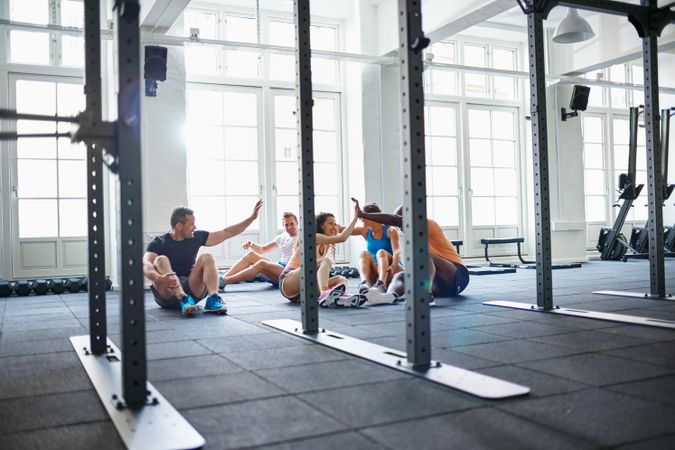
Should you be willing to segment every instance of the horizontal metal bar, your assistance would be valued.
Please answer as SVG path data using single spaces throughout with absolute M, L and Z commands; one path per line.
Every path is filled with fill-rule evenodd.
M 483 398 L 494 399 L 500 399 L 526 395 L 531 391 L 528 387 L 508 382 L 503 380 L 456 367 L 433 360 L 429 367 L 422 369 L 413 368 L 406 360 L 407 355 L 403 352 L 323 329 L 314 334 L 304 334 L 301 322 L 285 319 L 273 320 L 263 321 L 264 325 L 274 328 L 304 339 L 359 357 L 397 370 Z
M 649 12 L 649 8 L 623 2 L 611 0 L 561 0 L 557 2 L 559 6 L 564 6 L 579 9 L 603 13 L 626 16 L 631 15 L 636 15 L 646 14 Z
M 71 133 L 33 133 L 19 134 L 15 132 L 0 132 L 0 141 L 12 141 L 23 138 L 70 138 L 72 137 Z
M 546 313 L 578 317 L 599 320 L 609 321 L 629 324 L 640 325 L 662 328 L 675 329 L 675 321 L 664 320 L 652 318 L 611 313 L 577 309 L 555 307 L 554 309 L 548 310 L 540 308 L 533 304 L 505 301 L 492 301 L 482 303 L 488 306 L 494 306 Z
M 121 362 L 122 356 L 118 348 L 108 338 L 107 343 L 108 352 L 102 355 L 95 355 L 91 352 L 89 335 L 72 336 L 70 340 L 81 362 L 103 405 L 127 448 L 143 450 L 150 449 L 187 449 L 200 448 L 205 444 L 205 440 L 155 388 L 148 381 L 146 385 L 148 393 L 149 403 L 137 409 L 128 408 L 122 401 L 122 383 Z
M 0 109 L 0 119 L 17 120 L 30 120 L 37 121 L 60 122 L 77 123 L 80 121 L 79 117 L 73 116 L 58 116 L 56 115 L 52 116 L 36 114 L 24 113 L 18 113 L 14 110 L 6 109 Z
M 18 30 L 42 32 L 55 32 L 59 34 L 72 35 L 76 36 L 83 35 L 83 29 L 76 27 L 69 27 L 51 24 L 38 24 L 4 19 L 0 19 L 0 29 Z
M 652 295 L 651 293 L 639 292 L 618 291 L 604 290 L 602 291 L 593 291 L 593 294 L 599 295 L 616 296 L 620 297 L 637 298 L 647 299 L 664 300 L 675 300 L 671 294 L 667 294 L 664 296 Z

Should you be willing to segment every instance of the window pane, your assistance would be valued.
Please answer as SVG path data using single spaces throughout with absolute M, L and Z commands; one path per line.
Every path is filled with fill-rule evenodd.
M 620 170 L 627 171 L 628 167 L 628 163 L 629 155 L 628 145 L 614 145 L 614 169 Z
M 222 94 L 216 91 L 188 89 L 187 110 L 188 110 L 187 121 L 201 125 L 221 125 L 224 117 Z
M 336 130 L 334 104 L 334 99 L 320 98 L 314 100 L 313 117 L 314 129 L 331 130 Z
M 517 196 L 518 192 L 516 171 L 515 169 L 501 168 L 496 168 L 494 171 L 496 190 L 499 195 L 510 196 Z
M 456 46 L 454 42 L 448 42 L 440 41 L 432 44 L 430 51 L 434 54 L 433 61 L 440 63 L 452 64 L 456 62 Z
M 492 137 L 502 139 L 514 139 L 514 114 L 510 112 L 493 111 L 492 116 Z
M 246 78 L 257 78 L 259 75 L 259 58 L 258 53 L 241 51 L 225 51 L 225 73 L 227 77 Z
M 445 167 L 431 167 L 431 182 L 427 179 L 427 192 L 431 187 L 431 195 L 458 195 L 458 190 L 457 171 L 455 168 Z
M 293 23 L 274 21 L 269 21 L 269 43 L 273 45 L 277 45 L 290 47 L 294 47 L 295 43 L 295 32 Z
M 329 212 L 334 214 L 338 223 L 342 223 L 340 211 L 338 205 L 337 197 L 333 196 L 316 196 L 315 199 L 315 210 L 317 213 L 322 212 Z
M 190 73 L 206 75 L 218 75 L 218 59 L 219 51 L 215 47 L 202 44 L 185 44 L 185 59 L 186 71 Z
M 85 199 L 71 199 L 67 200 L 59 200 L 59 224 L 60 236 L 64 237 L 83 236 L 87 236 L 87 208 Z
M 472 222 L 474 226 L 495 225 L 495 202 L 493 197 L 474 197 L 472 200 Z
M 337 132 L 314 131 L 313 135 L 313 139 L 314 161 L 319 162 L 337 162 Z
M 57 197 L 57 185 L 56 160 L 21 160 L 20 158 L 17 162 L 17 194 L 19 198 L 48 198 Z
M 288 211 L 294 213 L 299 219 L 299 200 L 297 196 L 276 196 L 276 215 L 279 216 L 284 212 Z
M 32 138 L 17 139 L 17 156 L 19 159 L 32 158 L 56 158 L 56 139 Z
M 518 224 L 518 220 L 517 213 L 518 209 L 515 197 L 495 197 L 495 219 L 496 225 L 513 225 Z
M 48 115 L 52 116 L 56 114 L 56 84 L 52 82 L 48 82 L 28 80 L 17 80 L 16 85 L 16 104 L 17 112 L 24 113 L 30 113 Z
M 224 195 L 225 191 L 225 166 L 224 162 L 214 161 L 206 161 L 194 160 L 190 161 L 188 173 L 188 181 L 190 189 L 189 194 L 193 196 L 198 195 Z
M 81 143 L 73 143 L 67 138 L 59 138 L 57 143 L 58 147 L 58 157 L 61 159 L 85 159 L 86 155 L 86 148 L 85 144 Z
M 312 58 L 311 65 L 312 82 L 316 84 L 334 84 L 337 80 L 337 61 L 318 58 Z
M 295 129 L 292 130 L 278 129 L 275 132 L 275 145 L 276 149 L 275 154 L 276 161 L 297 161 L 298 157 L 297 152 L 298 148 L 297 141 L 297 133 Z
M 240 196 L 234 197 L 228 196 L 226 199 L 226 223 L 237 223 L 243 220 L 251 214 L 256 203 L 260 199 L 256 196 L 248 196 L 250 197 Z M 259 230 L 259 217 L 249 226 L 248 230 Z M 224 227 L 220 224 L 220 228 Z
M 470 139 L 470 156 L 471 166 L 490 166 L 492 162 L 491 157 L 490 140 L 486 139 Z
M 276 127 L 282 127 L 293 128 L 295 132 L 296 124 L 296 117 L 295 113 L 296 109 L 296 99 L 292 96 L 278 95 L 274 97 L 274 104 L 275 114 L 274 118 Z
M 494 97 L 501 99 L 512 99 L 516 97 L 515 88 L 515 82 L 513 78 L 507 77 L 500 77 L 496 76 L 493 78 L 494 90 Z
M 489 111 L 485 110 L 477 110 L 473 109 L 469 111 L 469 137 L 490 137 L 490 129 L 486 125 L 490 123 L 490 115 Z
M 469 73 L 465 73 L 465 91 L 466 96 L 485 97 L 487 94 L 487 80 L 485 75 L 473 74 Z
M 84 67 L 84 39 L 80 37 L 70 36 L 63 35 L 62 38 L 62 65 L 70 67 Z
M 248 195 L 255 196 L 259 195 L 260 189 L 258 178 L 258 162 L 235 162 L 229 161 L 225 163 L 225 187 L 227 195 Z
M 432 208 L 434 213 L 431 217 L 441 226 L 459 226 L 458 203 L 458 198 L 453 196 L 454 197 L 434 197 L 432 200 L 433 204 Z
M 57 83 L 57 114 L 63 116 L 71 116 L 76 115 L 86 108 L 86 99 L 84 93 L 84 86 L 79 84 L 63 83 Z
M 310 28 L 310 37 L 312 48 L 319 50 L 337 50 L 336 45 L 336 31 L 334 27 L 312 25 Z
M 426 72 L 429 75 L 428 80 L 428 85 L 427 89 L 436 94 L 449 95 L 457 94 L 457 73 L 445 70 L 432 69 Z
M 19 238 L 47 237 L 54 237 L 58 235 L 58 223 L 57 200 L 34 200 L 18 199 Z
M 626 105 L 626 90 L 621 88 L 611 88 L 610 91 L 611 102 L 611 106 L 617 108 L 624 108 Z M 622 63 L 621 65 L 617 65 L 611 66 L 609 70 L 610 74 L 610 80 L 616 82 L 624 83 L 626 81 L 625 72 L 625 67 Z
M 433 165 L 448 165 L 457 166 L 457 147 L 456 138 L 440 137 L 430 137 L 428 140 L 427 155 L 429 158 L 429 163 Z
M 584 142 L 598 143 L 602 143 L 604 141 L 603 137 L 602 122 L 601 118 L 597 117 L 589 117 L 587 116 L 583 118 L 583 138 Z
M 605 195 L 605 188 L 604 171 L 600 170 L 586 169 L 585 172 L 585 191 L 586 195 Z
M 295 61 L 293 56 L 273 54 L 274 55 L 270 55 L 269 64 L 270 67 L 269 72 L 269 77 L 274 80 L 285 81 L 291 81 L 295 80 Z
M 454 108 L 430 106 L 426 108 L 428 112 L 426 119 L 428 123 L 428 133 L 437 136 L 456 136 L 456 127 L 455 112 Z
M 314 167 L 315 187 L 315 191 L 316 195 L 338 195 L 338 189 L 337 164 L 315 163 Z
M 646 147 L 642 145 L 638 145 L 636 151 L 636 168 L 638 171 L 643 170 L 647 170 L 646 161 Z
M 464 44 L 464 64 L 468 66 L 482 67 L 486 67 L 486 48 L 482 46 L 477 46 L 468 44 Z
M 198 229 L 210 231 L 221 229 L 226 226 L 225 207 L 225 196 L 192 196 L 189 202 L 190 208 L 194 210 L 195 220 L 195 224 Z
M 15 21 L 39 24 L 45 25 L 48 24 L 49 16 L 49 0 L 10 0 L 10 20 Z
M 298 162 L 278 162 L 276 165 L 276 188 L 278 195 L 291 195 L 295 196 L 299 195 L 299 183 Z
M 255 18 L 234 16 L 227 16 L 225 20 L 225 39 L 233 41 L 254 43 L 257 42 L 257 31 Z
M 51 122 L 43 121 L 37 121 L 17 120 L 17 131 L 19 134 L 34 133 L 54 133 L 56 129 L 55 123 Z
M 223 93 L 225 109 L 224 123 L 227 125 L 257 126 L 257 97 L 255 94 L 243 93 L 227 92 Z
M 629 131 L 629 121 L 622 119 L 614 119 L 613 122 L 613 139 L 615 144 L 628 144 L 630 132 Z
M 586 220 L 589 222 L 605 222 L 606 218 L 605 211 L 606 206 L 605 201 L 605 196 L 590 196 L 586 195 Z
M 49 35 L 45 33 L 38 33 L 10 30 L 11 56 L 11 62 L 18 63 L 46 65 L 50 63 L 49 46 Z
M 515 167 L 515 153 L 514 149 L 515 145 L 514 141 L 493 140 L 493 154 L 494 166 L 499 167 Z
M 494 48 L 492 52 L 493 58 L 493 68 L 505 70 L 515 70 L 515 50 Z
M 224 131 L 222 126 L 201 126 L 189 125 L 187 129 L 187 149 L 189 158 L 193 159 L 224 159 Z
M 225 127 L 224 131 L 225 137 L 225 158 L 231 160 L 245 160 L 258 161 L 258 133 L 257 128 L 241 127 Z
M 603 146 L 599 144 L 584 144 L 584 167 L 590 169 L 600 169 L 604 168 L 603 155 Z
M 58 167 L 59 171 L 58 178 L 59 192 L 59 197 L 82 198 L 87 197 L 86 161 L 82 160 L 78 161 L 70 160 L 58 161 Z
M 471 168 L 471 188 L 474 196 L 491 196 L 495 194 L 494 183 L 494 169 L 490 168 Z

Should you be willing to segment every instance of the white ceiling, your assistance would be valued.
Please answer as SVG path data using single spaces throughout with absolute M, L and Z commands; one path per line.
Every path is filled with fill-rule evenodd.
M 351 0 L 311 0 L 310 5 L 312 15 L 322 17 L 344 19 L 352 16 L 354 11 L 353 4 L 355 3 Z M 259 0 L 259 5 L 261 10 L 273 11 L 291 13 L 293 9 L 293 0 Z M 239 7 L 250 9 L 255 9 L 256 5 L 256 0 L 206 0 L 208 3 Z M 383 0 L 365 0 L 370 3 L 376 4 Z M 193 5 L 200 2 L 192 1 Z

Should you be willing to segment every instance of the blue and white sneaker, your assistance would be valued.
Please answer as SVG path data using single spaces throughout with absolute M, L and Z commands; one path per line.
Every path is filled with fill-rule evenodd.
M 227 314 L 227 308 L 224 302 L 223 302 L 218 294 L 213 294 L 206 298 L 206 302 L 204 308 L 204 312 L 207 312 L 217 314 Z
M 192 296 L 187 295 L 179 300 L 180 305 L 183 316 L 188 316 L 194 313 L 198 309 Z

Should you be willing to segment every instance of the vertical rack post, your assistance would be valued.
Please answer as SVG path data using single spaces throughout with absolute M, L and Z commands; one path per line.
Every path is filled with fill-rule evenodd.
M 120 277 L 122 332 L 123 346 L 122 355 L 123 395 L 127 405 L 133 408 L 141 406 L 146 402 L 147 369 L 142 261 L 143 246 L 142 225 L 141 144 L 140 126 L 141 122 L 140 109 L 140 53 L 139 16 L 140 6 L 138 0 L 126 0 L 117 3 L 117 41 L 119 58 L 118 117 L 117 125 L 119 165 L 119 191 L 121 266 Z
M 299 161 L 300 221 L 302 228 L 301 303 L 302 326 L 305 333 L 317 333 L 319 322 L 317 300 L 316 252 L 314 196 L 313 127 L 312 112 L 313 103 L 312 94 L 310 28 L 310 17 L 309 0 L 294 0 L 294 17 L 296 37 L 295 53 L 296 57 L 296 114 L 299 151 Z
M 661 179 L 662 169 L 659 116 L 658 56 L 657 40 L 659 32 L 655 29 L 648 28 L 646 34 L 642 39 L 644 79 L 644 99 L 645 103 L 644 116 L 647 156 L 648 213 L 649 260 L 650 272 L 650 292 L 653 297 L 666 298 L 664 265 L 663 214 L 662 207 L 664 195 L 663 185 L 667 181 Z M 652 15 L 657 11 L 657 0 L 641 0 L 641 6 L 649 8 Z
M 428 44 L 429 40 L 424 37 L 422 29 L 421 6 L 419 0 L 399 0 L 399 41 L 401 101 L 401 134 L 404 199 L 403 226 L 404 226 L 406 270 L 405 281 L 407 303 L 406 310 L 406 339 L 407 361 L 414 367 L 422 368 L 430 365 L 431 358 L 431 348 L 429 306 L 429 285 L 430 287 L 426 205 L 424 103 L 422 72 L 422 51 Z
M 540 2 L 533 0 L 533 7 L 528 13 L 528 40 L 530 71 L 532 138 L 535 208 L 536 252 L 537 307 L 546 310 L 553 310 L 551 247 L 549 176 L 545 70 L 543 20 L 546 14 Z
M 89 263 L 88 278 L 90 344 L 91 352 L 97 356 L 106 352 L 107 327 L 105 283 L 105 270 L 103 178 L 102 149 L 97 145 L 87 143 L 87 152 L 88 256 Z M 100 3 L 96 1 L 84 2 L 85 38 L 85 81 L 86 109 L 92 128 L 100 126 L 102 114 L 101 102 L 100 23 Z

